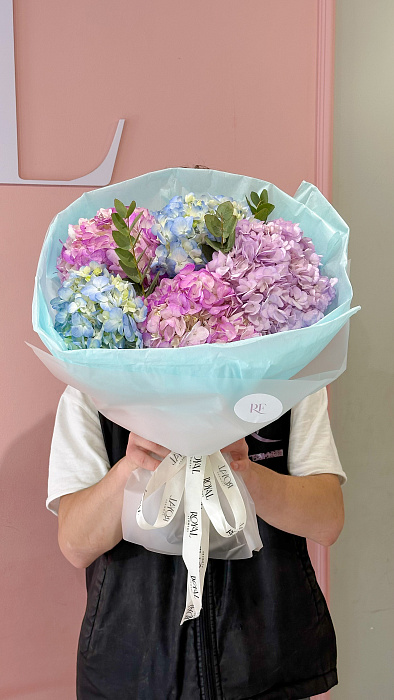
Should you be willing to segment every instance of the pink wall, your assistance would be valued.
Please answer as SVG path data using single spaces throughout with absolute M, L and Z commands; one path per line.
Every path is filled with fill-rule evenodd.
M 67 4 L 45 0 L 14 0 L 15 50 L 20 176 L 31 179 L 72 179 L 92 170 L 101 162 L 109 146 L 118 119 L 124 117 L 126 121 L 112 182 L 120 181 L 157 168 L 204 163 L 213 168 L 243 173 L 272 181 L 292 195 L 304 178 L 330 192 L 332 40 L 333 3 L 313 0 L 243 0 L 140 2 L 133 0 L 68 0 Z M 45 232 L 53 216 L 83 192 L 82 187 L 0 186 L 0 204 L 3 238 L 12 253 L 7 255 L 18 275 L 3 268 L 2 327 L 7 329 L 2 354 L 1 559 L 0 599 L 4 608 L 2 614 L 0 700 L 69 700 L 74 697 L 75 658 L 78 634 L 85 603 L 84 571 L 74 569 L 62 556 L 57 545 L 57 518 L 45 509 L 48 455 L 57 401 L 63 389 L 23 342 L 40 343 L 31 328 L 31 302 L 35 270 Z M 313 547 L 312 554 L 326 595 L 327 555 L 322 548 Z

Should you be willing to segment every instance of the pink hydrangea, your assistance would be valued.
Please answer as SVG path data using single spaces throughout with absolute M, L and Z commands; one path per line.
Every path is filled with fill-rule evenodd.
M 164 278 L 147 300 L 148 311 L 146 319 L 140 325 L 143 335 L 143 339 L 145 347 L 179 347 L 206 343 L 227 342 L 251 337 L 256 335 L 255 329 L 247 320 L 241 309 L 235 293 L 230 284 L 222 280 L 220 276 L 205 269 L 195 270 L 193 264 L 188 264 L 172 279 Z
M 109 271 L 124 278 L 127 276 L 119 265 L 119 259 L 114 250 L 117 246 L 111 234 L 115 227 L 112 222 L 111 215 L 115 210 L 114 208 L 105 209 L 101 208 L 92 219 L 80 219 L 78 225 L 69 225 L 68 232 L 68 237 L 57 260 L 57 268 L 61 281 L 65 280 L 71 270 L 77 270 L 93 261 L 105 265 Z M 136 208 L 129 220 L 129 225 L 139 213 L 143 212 L 133 231 L 134 236 L 140 235 L 135 251 L 136 257 L 144 251 L 139 266 L 142 271 L 155 256 L 156 248 L 159 242 L 151 231 L 151 227 L 156 221 L 147 209 Z
M 214 253 L 206 268 L 229 284 L 235 292 L 243 313 L 259 334 L 267 334 L 309 326 L 321 319 L 327 307 L 335 297 L 334 286 L 338 279 L 322 276 L 319 269 L 320 257 L 317 255 L 312 240 L 303 236 L 299 225 L 280 219 L 265 223 L 252 218 L 239 221 L 236 228 L 236 238 L 234 247 L 230 253 L 226 255 L 219 251 Z

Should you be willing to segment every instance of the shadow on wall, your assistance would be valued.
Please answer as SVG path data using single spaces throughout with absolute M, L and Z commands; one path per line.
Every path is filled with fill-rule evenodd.
M 9 448 L 0 467 L 1 508 L 0 523 L 0 559 L 2 566 L 0 581 L 0 598 L 3 603 L 0 654 L 2 661 L 2 672 L 0 680 L 0 698 L 11 700 L 54 700 L 56 687 L 56 700 L 69 700 L 75 696 L 75 670 L 77 642 L 86 600 L 84 571 L 76 569 L 64 558 L 59 549 L 57 539 L 57 517 L 45 508 L 47 494 L 48 460 L 55 415 L 49 414 L 29 431 L 23 434 Z

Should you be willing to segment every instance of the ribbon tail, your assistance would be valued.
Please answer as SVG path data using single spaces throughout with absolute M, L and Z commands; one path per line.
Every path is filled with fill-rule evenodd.
M 201 500 L 206 461 L 206 456 L 187 457 L 184 499 L 185 505 L 185 520 L 182 555 L 188 572 L 187 583 L 186 604 L 184 613 L 180 624 L 187 620 L 193 619 L 199 616 L 202 606 L 203 582 L 208 556 L 206 548 L 207 536 L 209 545 L 209 530 L 207 535 L 206 531 L 209 524 L 203 516 L 202 504 Z
M 174 519 L 183 495 L 185 516 L 182 549 L 182 555 L 187 571 L 186 605 L 180 625 L 187 620 L 198 618 L 201 611 L 205 576 L 208 564 L 210 523 L 223 538 L 228 538 L 245 528 L 246 516 L 245 504 L 229 465 L 220 451 L 209 456 L 203 455 L 185 457 L 177 453 L 170 453 L 154 472 L 142 496 L 135 518 L 140 528 L 147 530 L 164 527 Z M 155 523 L 146 522 L 143 512 L 144 500 L 164 485 L 164 489 Z M 223 492 L 234 521 L 234 526 L 227 521 L 219 499 L 218 488 Z

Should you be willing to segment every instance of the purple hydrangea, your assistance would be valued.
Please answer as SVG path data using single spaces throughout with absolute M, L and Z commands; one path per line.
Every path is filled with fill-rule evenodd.
M 236 238 L 233 250 L 227 255 L 216 251 L 206 269 L 217 275 L 233 289 L 240 303 L 240 310 L 258 333 L 263 335 L 310 326 L 322 318 L 326 309 L 335 296 L 334 286 L 338 279 L 322 276 L 319 269 L 320 259 L 316 252 L 312 240 L 303 236 L 300 226 L 281 218 L 265 223 L 252 218 L 239 221 L 236 228 Z

